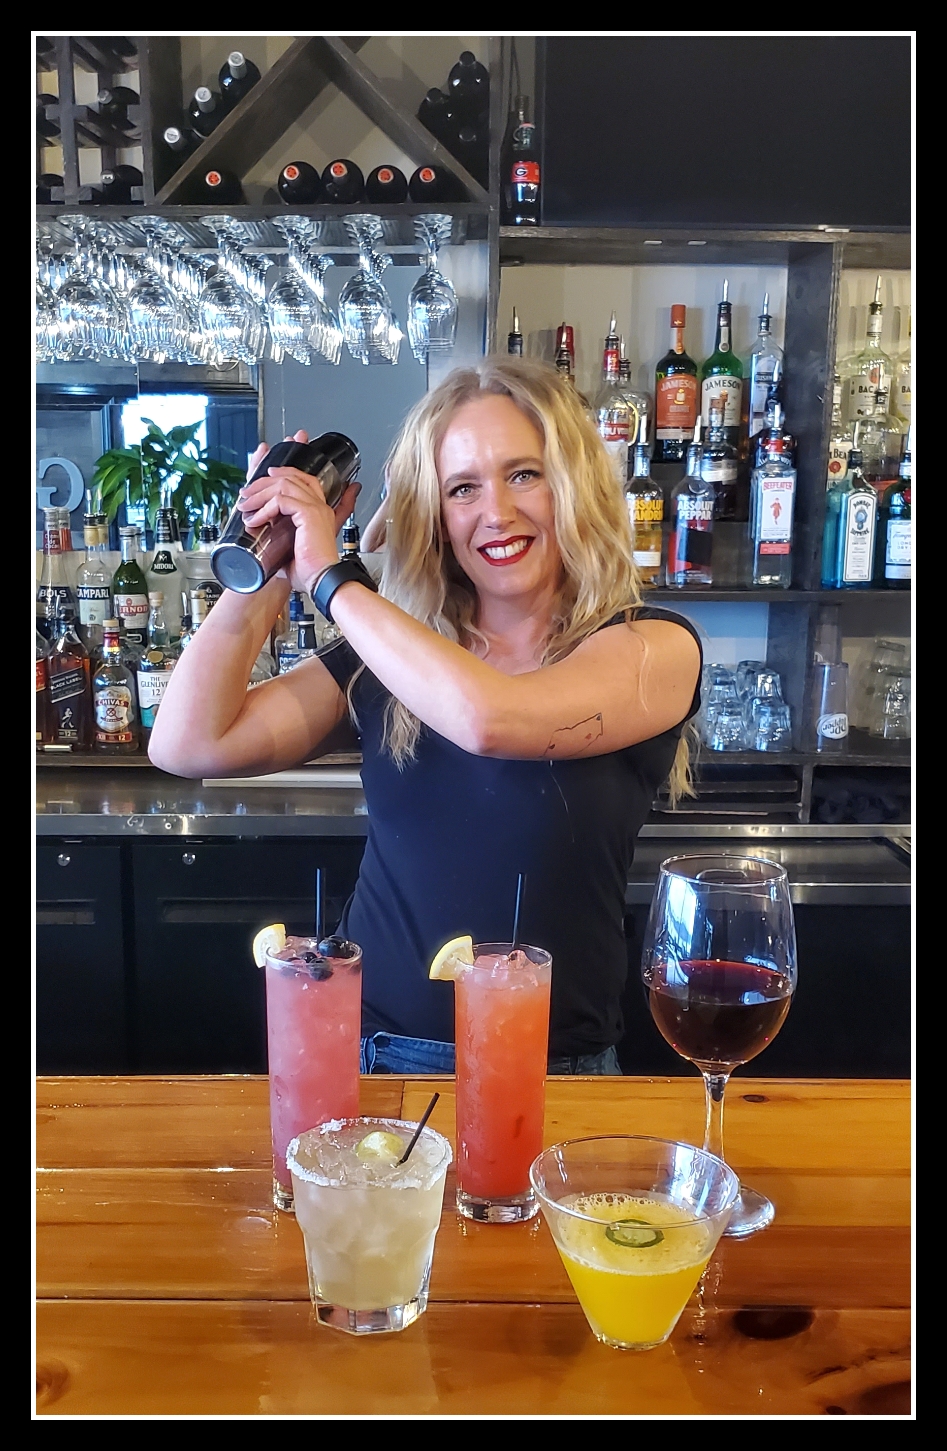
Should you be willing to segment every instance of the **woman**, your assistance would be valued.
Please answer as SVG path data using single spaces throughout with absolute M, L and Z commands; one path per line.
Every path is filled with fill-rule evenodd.
M 353 579 L 337 586 L 326 609 L 343 637 L 286 675 L 246 691 L 252 665 L 292 587 L 323 595 L 337 561 L 336 532 L 355 502 L 353 485 L 333 514 L 312 477 L 280 467 L 241 492 L 240 505 L 249 528 L 289 513 L 297 529 L 292 570 L 251 597 L 225 593 L 181 658 L 166 692 L 149 745 L 153 763 L 178 775 L 219 776 L 275 771 L 311 758 L 350 719 L 360 737 L 370 830 L 358 883 L 338 929 L 363 947 L 363 1066 L 370 1071 L 433 1072 L 453 1069 L 453 1002 L 447 984 L 428 980 L 428 964 L 443 942 L 468 932 L 475 941 L 509 940 L 517 874 L 528 874 L 520 935 L 553 954 L 550 1072 L 617 1073 L 621 994 L 627 971 L 623 926 L 624 893 L 637 834 L 661 783 L 670 776 L 672 793 L 686 788 L 685 724 L 699 707 L 700 648 L 694 629 L 677 615 L 640 608 L 627 511 L 603 446 L 570 385 L 542 364 L 496 357 L 452 374 L 414 407 L 389 458 L 386 559 L 380 593 Z

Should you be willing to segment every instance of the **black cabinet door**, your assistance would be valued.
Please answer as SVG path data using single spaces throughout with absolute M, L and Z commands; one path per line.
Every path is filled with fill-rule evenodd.
M 265 1001 L 264 977 L 251 958 L 251 943 L 260 926 L 283 921 L 289 933 L 312 931 L 315 867 L 326 870 L 328 924 L 334 926 L 354 885 L 363 848 L 363 842 L 308 840 L 134 845 L 134 884 L 136 985 L 135 1021 L 139 1072 L 169 1073 L 266 1072 Z
M 45 1074 L 127 1073 L 131 1067 L 127 1036 L 126 993 L 122 922 L 121 846 L 86 842 L 41 842 L 37 848 L 37 949 L 36 1020 L 38 1073 Z
M 738 1073 L 766 1077 L 799 1077 L 908 1078 L 911 1072 L 910 1035 L 911 989 L 909 906 L 831 906 L 797 905 L 794 910 L 797 937 L 798 985 L 786 1022 L 770 1046 Z M 640 955 L 648 908 L 640 907 L 628 913 L 626 920 L 630 972 L 624 997 L 625 1035 L 618 1052 L 625 1073 L 675 1075 L 689 1070 L 660 1035 L 651 1018 L 640 977 Z

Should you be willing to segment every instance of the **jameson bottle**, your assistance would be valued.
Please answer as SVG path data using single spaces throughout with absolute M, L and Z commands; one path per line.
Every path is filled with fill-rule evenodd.
M 654 460 L 660 462 L 676 462 L 685 458 L 689 441 L 693 438 L 698 412 L 698 368 L 696 362 L 685 352 L 684 337 L 686 306 L 675 303 L 670 312 L 671 344 L 668 351 L 658 364 L 655 373 L 655 398 L 656 426 Z
M 724 280 L 722 298 L 718 305 L 717 326 L 714 351 L 701 367 L 701 421 L 706 427 L 710 420 L 711 400 L 723 396 L 725 404 L 723 424 L 725 440 L 737 447 L 740 440 L 743 394 L 743 365 L 732 349 L 731 305 L 728 299 L 728 280 Z
M 119 529 L 122 555 L 122 561 L 113 578 L 112 587 L 116 615 L 119 619 L 123 638 L 140 649 L 145 643 L 149 610 L 147 581 L 138 561 L 138 546 L 139 532 L 136 526 L 124 526 Z
M 667 586 L 674 588 L 709 587 L 713 584 L 712 553 L 715 496 L 714 487 L 702 477 L 702 449 L 699 441 L 700 427 L 699 422 L 695 428 L 695 437 L 688 449 L 687 474 L 673 489 L 671 497 L 671 525 L 667 569 Z
M 105 754 L 131 754 L 139 748 L 139 726 L 136 694 L 133 676 L 121 659 L 120 627 L 118 619 L 110 618 L 104 622 L 101 661 L 92 679 L 92 698 L 94 722 L 93 750 Z

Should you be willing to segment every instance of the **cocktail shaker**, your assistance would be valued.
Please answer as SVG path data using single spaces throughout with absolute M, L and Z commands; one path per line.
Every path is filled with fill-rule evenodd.
M 249 594 L 257 591 L 293 557 L 295 527 L 289 515 L 281 515 L 254 531 L 247 530 L 241 510 L 235 506 L 210 557 L 211 569 L 221 585 L 235 592 Z M 306 443 L 289 440 L 275 445 L 260 462 L 250 482 L 266 474 L 269 468 L 280 466 L 296 468 L 319 479 L 329 507 L 335 507 L 360 466 L 359 450 L 350 438 L 330 431 Z

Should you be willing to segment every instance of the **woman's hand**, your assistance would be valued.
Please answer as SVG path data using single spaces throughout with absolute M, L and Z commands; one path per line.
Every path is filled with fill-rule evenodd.
M 361 486 L 356 482 L 350 483 L 335 509 L 330 509 L 325 500 L 323 489 L 316 478 L 292 467 L 276 467 L 242 489 L 237 501 L 248 529 L 255 530 L 283 514 L 291 517 L 296 529 L 293 563 L 288 572 L 293 588 L 306 592 L 320 572 L 338 561 L 336 537 L 346 518 L 351 514 Z M 251 458 L 248 472 L 250 476 L 268 450 L 268 445 L 262 442 Z M 300 429 L 291 441 L 308 442 L 308 434 Z

